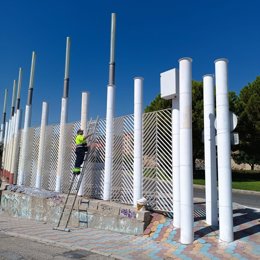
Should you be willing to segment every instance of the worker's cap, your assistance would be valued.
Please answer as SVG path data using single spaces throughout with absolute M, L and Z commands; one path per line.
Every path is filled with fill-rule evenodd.
M 77 132 L 77 134 L 83 134 L 84 131 L 81 129 L 80 128 Z

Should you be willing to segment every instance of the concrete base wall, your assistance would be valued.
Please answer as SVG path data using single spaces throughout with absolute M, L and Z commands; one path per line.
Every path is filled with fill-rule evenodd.
M 108 202 L 100 200 L 95 200 L 78 197 L 75 204 L 69 224 L 69 227 L 74 227 L 83 226 L 108 230 L 130 234 L 138 235 L 143 233 L 145 229 L 150 222 L 151 218 L 149 211 L 138 211 L 133 207 L 112 202 Z M 36 192 L 25 192 L 26 188 L 21 190 L 17 189 L 15 191 L 7 190 L 2 191 L 1 204 L 2 209 L 7 212 L 12 216 L 33 219 L 37 221 L 41 221 L 57 225 L 65 199 L 65 195 L 53 193 L 45 191 L 42 194 L 39 190 Z M 71 197 L 68 204 L 71 205 L 73 197 Z M 64 225 L 65 221 L 61 221 L 61 227 Z M 68 213 L 67 209 L 64 213 Z

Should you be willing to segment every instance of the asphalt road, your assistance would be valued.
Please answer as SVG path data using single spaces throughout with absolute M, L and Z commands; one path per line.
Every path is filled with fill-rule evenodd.
M 0 231 L 0 260 L 66 260 L 70 259 L 93 260 L 109 260 L 116 259 L 111 257 L 99 255 L 89 251 L 79 250 L 74 250 L 70 248 L 67 248 L 53 245 L 53 244 L 42 243 L 17 237 L 10 236 Z
M 252 192 L 252 193 L 240 191 L 234 191 L 234 189 L 232 193 L 233 197 L 233 202 L 240 204 L 247 207 L 260 209 L 260 193 L 258 193 Z M 205 198 L 205 189 L 203 188 L 198 187 L 194 186 L 194 197 L 201 198 Z

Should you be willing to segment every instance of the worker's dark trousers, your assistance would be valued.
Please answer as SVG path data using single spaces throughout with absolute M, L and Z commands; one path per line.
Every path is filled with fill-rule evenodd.
M 88 150 L 88 147 L 87 146 L 85 147 L 77 147 L 75 152 L 76 154 L 75 168 L 80 168 L 80 167 L 84 160 L 85 152 L 89 151 Z

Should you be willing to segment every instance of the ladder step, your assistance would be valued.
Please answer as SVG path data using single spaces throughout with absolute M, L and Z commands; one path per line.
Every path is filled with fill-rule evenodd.
M 88 221 L 83 221 L 79 220 L 79 223 L 83 223 L 88 224 Z
M 53 227 L 53 230 L 57 230 L 66 232 L 70 232 L 70 229 L 68 228 L 57 227 Z

